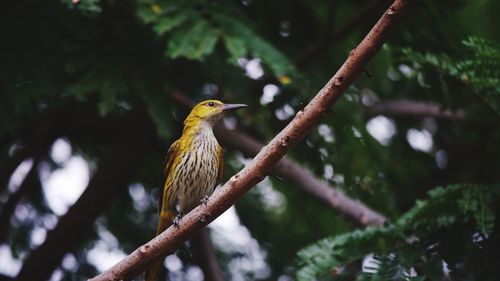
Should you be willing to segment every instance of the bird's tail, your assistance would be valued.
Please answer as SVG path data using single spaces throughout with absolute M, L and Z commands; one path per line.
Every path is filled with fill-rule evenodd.
M 173 222 L 174 217 L 175 219 L 175 214 L 174 214 L 170 212 L 161 212 L 160 215 L 159 222 L 157 228 L 156 236 L 157 236 L 170 226 Z M 150 265 L 150 267 L 145 271 L 144 278 L 145 281 L 155 281 L 161 269 L 164 258 L 163 256 L 162 258 Z

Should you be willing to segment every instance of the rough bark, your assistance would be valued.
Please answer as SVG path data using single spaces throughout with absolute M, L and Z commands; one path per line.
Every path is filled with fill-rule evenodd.
M 101 162 L 98 170 L 92 178 L 87 188 L 77 201 L 59 221 L 56 227 L 49 232 L 44 243 L 29 255 L 15 280 L 22 281 L 47 280 L 55 268 L 59 265 L 64 254 L 75 249 L 78 244 L 87 234 L 95 220 L 109 205 L 114 198 L 125 188 L 134 170 L 151 143 L 155 132 L 153 125 L 145 110 L 141 109 L 130 116 L 117 138 L 116 142 Z
M 292 183 L 293 185 L 307 193 L 317 200 L 336 210 L 359 225 L 366 226 L 370 225 L 379 226 L 383 225 L 387 220 L 384 216 L 369 208 L 361 202 L 351 198 L 345 194 L 342 190 L 332 187 L 325 182 L 319 179 L 310 171 L 294 161 L 285 156 L 274 167 L 272 173 Z M 218 124 L 215 128 L 215 135 L 224 147 L 240 151 L 247 157 L 253 157 L 259 153 L 265 145 L 240 130 L 230 130 L 225 128 L 222 124 Z M 187 107 L 191 107 L 192 103 L 187 97 L 178 92 L 174 92 L 171 97 L 179 103 Z
M 394 27 L 396 22 L 413 1 L 407 0 L 396 0 L 383 15 L 377 23 L 363 40 L 350 54 L 346 61 L 337 72 L 303 110 L 298 112 L 294 119 L 272 140 L 258 154 L 247 166 L 235 175 L 225 184 L 214 193 L 207 204 L 199 206 L 182 218 L 179 228 L 170 227 L 158 236 L 140 247 L 107 271 L 91 279 L 95 281 L 106 280 L 130 280 L 144 270 L 148 264 L 172 252 L 193 234 L 208 224 L 225 211 L 239 199 L 253 186 L 259 182 L 270 172 L 273 167 L 295 144 L 301 140 L 314 124 L 316 124 L 332 105 L 339 99 L 342 94 L 352 83 L 369 61 L 373 58 L 387 38 L 390 30 Z

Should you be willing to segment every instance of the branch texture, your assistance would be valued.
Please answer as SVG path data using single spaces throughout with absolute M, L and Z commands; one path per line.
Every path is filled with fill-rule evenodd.
M 350 54 L 346 61 L 337 72 L 303 110 L 298 112 L 294 119 L 272 140 L 258 154 L 247 166 L 235 175 L 212 195 L 209 202 L 205 205 L 200 205 L 182 219 L 179 227 L 170 227 L 161 234 L 139 248 L 110 269 L 90 280 L 96 281 L 107 280 L 129 280 L 142 272 L 149 263 L 171 253 L 197 231 L 208 224 L 225 211 L 247 192 L 250 188 L 262 180 L 271 170 L 276 163 L 296 144 L 301 140 L 304 136 L 321 118 L 351 84 L 367 64 L 375 55 L 385 41 L 390 31 L 394 27 L 396 22 L 413 1 L 407 0 L 396 0 L 362 41 Z
M 285 179 L 304 191 L 320 202 L 336 210 L 359 225 L 366 226 L 370 225 L 377 226 L 383 225 L 387 218 L 366 206 L 361 202 L 353 199 L 346 195 L 342 190 L 332 187 L 325 182 L 317 178 L 313 173 L 296 162 L 285 156 L 277 163 L 273 169 L 273 174 Z M 265 145 L 240 130 L 229 130 L 219 123 L 215 128 L 214 132 L 218 140 L 222 143 L 224 147 L 239 151 L 247 157 L 253 157 L 258 154 Z M 187 97 L 177 91 L 172 94 L 173 99 L 186 107 L 190 108 L 194 105 Z

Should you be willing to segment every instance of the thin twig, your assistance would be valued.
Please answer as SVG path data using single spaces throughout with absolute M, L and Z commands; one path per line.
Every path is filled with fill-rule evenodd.
M 447 109 L 443 109 L 440 105 L 435 103 L 411 100 L 390 100 L 386 101 L 382 101 L 367 108 L 366 112 L 368 116 L 373 116 L 382 115 L 398 117 L 433 117 L 439 119 L 459 120 L 463 120 L 466 118 L 466 114 L 464 110 L 460 109 L 453 111 Z

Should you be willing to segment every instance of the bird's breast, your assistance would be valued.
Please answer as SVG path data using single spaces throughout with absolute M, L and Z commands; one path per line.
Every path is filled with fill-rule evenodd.
M 185 213 L 198 205 L 202 197 L 211 195 L 217 183 L 217 178 L 220 159 L 220 152 L 221 148 L 214 137 L 200 135 L 195 137 L 186 151 L 182 156 L 174 174 L 177 177 L 173 180 L 174 186 L 174 190 L 177 190 L 177 197 L 179 206 Z

